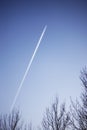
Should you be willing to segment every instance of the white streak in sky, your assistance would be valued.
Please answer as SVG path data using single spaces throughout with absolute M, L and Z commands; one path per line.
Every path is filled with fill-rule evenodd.
M 45 26 L 40 37 L 35 49 L 31 58 L 28 65 L 23 77 L 23 78 L 19 86 L 16 94 L 10 109 L 10 113 L 13 109 L 15 104 L 21 90 L 25 79 L 30 69 L 30 68 L 35 56 L 38 49 L 43 37 L 46 30 L 47 26 Z

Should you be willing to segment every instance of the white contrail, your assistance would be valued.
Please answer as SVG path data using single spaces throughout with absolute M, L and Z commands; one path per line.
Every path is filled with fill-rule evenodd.
M 28 73 L 30 68 L 35 56 L 41 42 L 47 27 L 48 26 L 45 26 L 40 37 L 35 49 L 31 58 L 28 65 L 23 77 L 23 78 L 19 86 L 16 94 L 10 109 L 10 113 L 13 109 L 15 104 L 21 90 L 25 79 Z

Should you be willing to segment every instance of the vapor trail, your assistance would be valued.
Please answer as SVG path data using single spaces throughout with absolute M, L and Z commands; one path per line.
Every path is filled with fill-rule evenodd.
M 47 26 L 45 26 L 39 39 L 37 43 L 36 47 L 30 60 L 26 70 L 24 74 L 23 78 L 19 86 L 14 99 L 10 109 L 10 113 L 13 109 L 15 104 L 21 90 L 25 79 L 30 69 L 30 68 L 35 56 L 38 49 L 43 37 L 46 30 Z

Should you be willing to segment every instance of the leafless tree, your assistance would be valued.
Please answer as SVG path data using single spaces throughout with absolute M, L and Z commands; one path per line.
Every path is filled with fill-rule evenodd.
M 32 130 L 31 126 L 29 125 L 25 125 L 21 118 L 21 115 L 19 111 L 18 110 L 14 110 L 9 114 L 5 114 L 0 116 L 0 130 Z
M 80 78 L 82 82 L 83 92 L 82 90 L 81 98 L 81 102 L 80 102 L 77 100 L 75 104 L 72 100 L 71 103 L 72 101 L 72 106 L 70 111 L 71 115 L 71 125 L 73 129 L 74 130 L 87 130 L 87 70 L 85 67 L 85 70 L 84 68 L 82 72 L 81 70 L 81 74 Z
M 69 126 L 69 115 L 70 114 L 66 113 L 65 107 L 65 103 L 62 104 L 59 110 L 59 105 L 58 98 L 56 98 L 56 101 L 52 104 L 51 109 L 47 108 L 46 111 L 45 115 L 44 116 L 42 122 L 42 126 L 43 130 L 66 130 Z
M 13 111 L 11 112 L 13 113 L 2 115 L 4 116 L 0 116 L 0 130 L 20 130 L 22 127 L 22 125 L 20 121 L 20 116 L 19 111 L 15 111 L 17 110 Z

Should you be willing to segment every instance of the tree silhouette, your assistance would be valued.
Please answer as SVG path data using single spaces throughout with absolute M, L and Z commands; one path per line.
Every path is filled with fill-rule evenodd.
M 72 101 L 71 113 L 70 111 L 71 115 L 71 125 L 74 130 L 87 130 L 87 69 L 86 68 L 82 70 L 81 73 L 80 80 L 81 78 L 83 90 L 81 94 L 81 103 L 78 101 L 75 102 L 77 103 L 73 103 Z
M 19 111 L 15 111 L 17 110 L 13 111 L 11 112 L 13 113 L 11 113 L 7 115 L 8 114 L 1 116 L 0 117 L 0 130 L 21 130 L 22 126 L 22 123 L 20 123 L 20 116 Z
M 5 114 L 0 116 L 0 130 L 32 130 L 30 123 L 29 125 L 25 125 L 23 121 L 21 119 L 21 115 L 19 111 L 18 110 L 14 110 L 9 114 Z
M 58 98 L 56 98 L 56 101 L 52 104 L 51 109 L 47 108 L 46 111 L 46 112 L 43 118 L 42 122 L 42 126 L 44 130 L 66 130 L 68 128 L 69 124 L 69 115 L 70 114 L 66 113 L 65 107 L 65 103 L 62 104 L 60 108 L 60 111 L 58 105 L 59 105 L 58 100 Z

